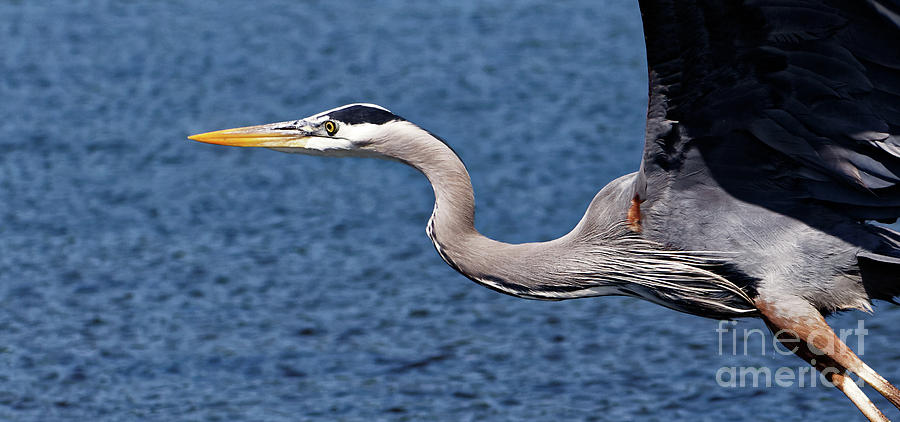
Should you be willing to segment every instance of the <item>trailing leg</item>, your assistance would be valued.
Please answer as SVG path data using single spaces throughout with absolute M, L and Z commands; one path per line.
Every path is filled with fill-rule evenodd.
M 859 389 L 847 385 L 852 383 L 847 375 L 848 370 L 853 372 L 886 398 L 900 410 L 900 391 L 867 365 L 837 336 L 818 311 L 801 299 L 790 301 L 781 300 L 776 303 L 768 302 L 758 299 L 756 303 L 766 322 L 780 340 L 793 337 L 802 341 L 791 344 L 800 345 L 795 353 L 828 376 L 829 373 L 838 374 L 843 378 L 839 381 L 846 386 L 842 389 L 868 417 L 869 415 L 864 407 L 871 405 L 870 401 L 866 404 L 857 402 L 849 392 L 858 396 L 865 397 Z M 811 362 L 814 358 L 816 363 Z

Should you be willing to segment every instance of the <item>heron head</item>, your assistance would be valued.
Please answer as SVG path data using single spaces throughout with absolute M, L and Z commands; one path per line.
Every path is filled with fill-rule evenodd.
M 357 103 L 334 108 L 303 119 L 223 130 L 193 135 L 188 138 L 196 141 L 222 145 L 248 147 L 263 147 L 285 152 L 320 156 L 394 158 L 386 152 L 386 142 L 397 142 L 398 134 L 418 127 L 380 106 L 372 104 Z

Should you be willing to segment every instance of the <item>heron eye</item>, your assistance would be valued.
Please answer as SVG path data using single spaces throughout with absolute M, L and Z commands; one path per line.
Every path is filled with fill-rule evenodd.
M 336 134 L 338 130 L 338 128 L 337 124 L 333 121 L 329 121 L 324 122 L 324 127 L 328 135 L 332 136 Z

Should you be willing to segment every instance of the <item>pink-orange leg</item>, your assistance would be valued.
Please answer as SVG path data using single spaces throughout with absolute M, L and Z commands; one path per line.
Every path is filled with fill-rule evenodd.
M 795 353 L 831 378 L 836 379 L 838 386 L 870 420 L 886 420 L 880 411 L 876 413 L 877 409 L 851 380 L 846 371 L 852 371 L 886 398 L 900 410 L 900 391 L 867 365 L 837 336 L 818 311 L 804 301 L 796 300 L 789 303 L 771 303 L 758 299 L 756 304 L 770 328 L 776 335 L 785 338 L 795 337 L 803 341 L 792 345 L 803 345 Z M 829 372 L 823 372 L 830 367 Z
M 790 331 L 778 328 L 766 321 L 778 340 L 784 344 L 789 350 L 793 350 L 796 355 L 804 360 L 824 375 L 829 382 L 846 395 L 867 418 L 868 420 L 882 422 L 889 420 L 862 391 L 852 379 L 845 368 L 834 361 L 826 355 L 817 355 L 808 347 L 807 343 L 792 335 Z

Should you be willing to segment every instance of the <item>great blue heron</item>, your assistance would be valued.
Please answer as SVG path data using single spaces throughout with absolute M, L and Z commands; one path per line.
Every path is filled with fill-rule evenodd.
M 562 238 L 542 243 L 508 244 L 486 238 L 474 228 L 474 195 L 467 170 L 451 148 L 437 136 L 375 104 L 350 104 L 297 120 L 193 135 L 191 139 L 215 144 L 271 148 L 279 151 L 314 155 L 373 157 L 399 161 L 420 170 L 432 184 L 436 200 L 426 231 L 442 259 L 465 276 L 496 291 L 524 298 L 554 300 L 607 295 L 627 295 L 645 299 L 679 311 L 712 318 L 760 317 L 794 353 L 820 370 L 871 420 L 886 420 L 848 375 L 853 372 L 900 408 L 900 392 L 856 356 L 833 332 L 822 316 L 840 310 L 869 310 L 872 299 L 891 300 L 900 293 L 900 233 L 868 222 L 900 217 L 900 4 L 895 0 L 725 0 L 640 0 L 649 66 L 649 104 L 643 160 L 639 171 L 613 180 L 596 195 L 579 224 Z

